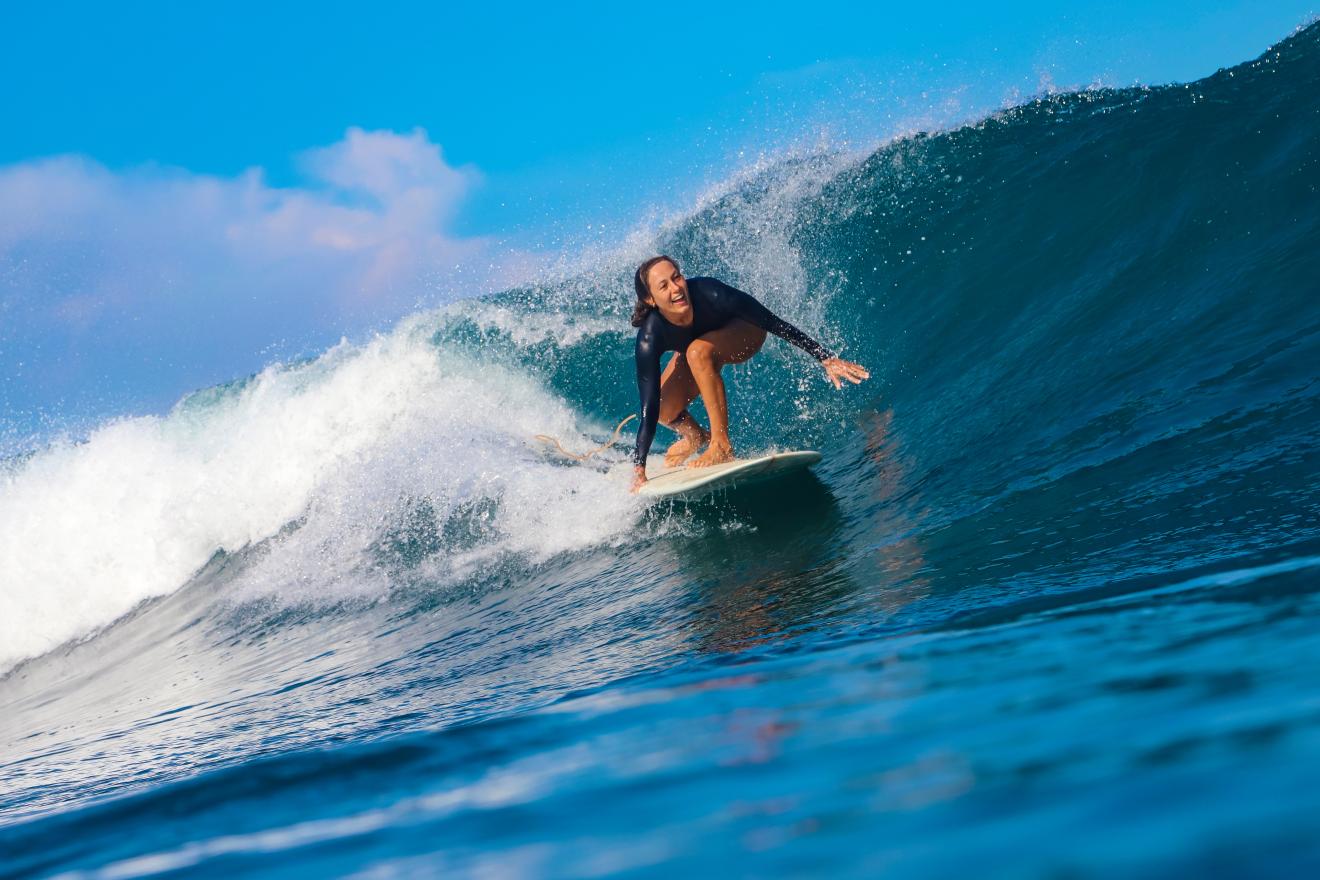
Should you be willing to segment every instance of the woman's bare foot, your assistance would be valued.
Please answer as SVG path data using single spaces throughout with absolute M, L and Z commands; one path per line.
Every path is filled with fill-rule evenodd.
M 707 467 L 733 460 L 735 456 L 731 444 L 726 441 L 711 441 L 710 445 L 706 451 L 701 455 L 689 462 L 687 466 L 693 468 Z
M 709 441 L 709 433 L 704 431 L 698 434 L 682 437 L 668 448 L 664 457 L 664 462 L 667 467 L 676 467 L 680 465 Z

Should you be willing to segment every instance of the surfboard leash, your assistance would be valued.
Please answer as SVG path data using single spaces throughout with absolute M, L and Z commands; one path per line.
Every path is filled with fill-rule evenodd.
M 636 414 L 631 414 L 622 420 L 615 428 L 609 440 L 600 446 L 583 454 L 572 453 L 565 449 L 557 438 L 548 435 L 540 434 L 534 435 L 534 439 L 550 444 L 557 448 L 560 453 L 569 458 L 579 461 L 584 461 L 613 445 L 617 440 L 624 426 L 632 419 L 636 418 Z

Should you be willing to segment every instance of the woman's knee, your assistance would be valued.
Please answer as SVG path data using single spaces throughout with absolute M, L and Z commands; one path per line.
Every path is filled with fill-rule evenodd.
M 695 339 L 685 349 L 685 356 L 689 365 L 695 370 L 710 369 L 718 365 L 718 356 L 716 346 L 709 341 L 702 339 Z
M 658 415 L 658 420 L 660 423 L 668 426 L 673 424 L 686 410 L 686 403 L 678 400 L 671 402 L 662 400 Z

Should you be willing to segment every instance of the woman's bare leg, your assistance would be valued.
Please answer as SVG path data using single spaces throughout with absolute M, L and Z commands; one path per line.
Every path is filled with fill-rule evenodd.
M 742 320 L 735 320 L 724 327 L 703 335 L 689 345 L 685 353 L 687 362 L 710 418 L 710 439 L 707 451 L 689 463 L 689 467 L 704 467 L 732 460 L 734 453 L 728 433 L 728 408 L 725 388 L 721 374 L 722 366 L 743 362 L 759 351 L 765 340 L 766 331 Z
M 687 408 L 700 392 L 683 352 L 678 352 L 670 360 L 661 376 L 661 399 L 658 420 L 680 434 L 680 439 L 669 447 L 665 454 L 665 466 L 676 467 L 706 444 L 711 435 L 687 412 Z

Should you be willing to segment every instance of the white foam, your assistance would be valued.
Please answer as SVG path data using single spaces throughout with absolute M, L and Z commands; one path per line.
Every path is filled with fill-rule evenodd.
M 438 521 L 465 503 L 483 502 L 497 519 L 476 545 L 461 548 L 468 557 L 517 552 L 536 559 L 617 536 L 632 523 L 641 505 L 627 493 L 623 475 L 556 466 L 529 450 L 530 435 L 547 432 L 589 444 L 573 412 L 531 379 L 508 368 L 472 362 L 427 344 L 430 327 L 416 318 L 358 348 L 344 343 L 307 365 L 270 367 L 242 387 L 188 400 L 168 416 L 120 420 L 96 430 L 83 444 L 57 444 L 22 463 L 0 480 L 0 670 L 106 626 L 145 599 L 178 590 L 217 550 L 233 551 L 270 538 L 296 519 L 302 525 L 276 541 L 243 579 L 242 591 L 297 598 L 382 588 L 368 554 L 410 498 L 426 498 Z

